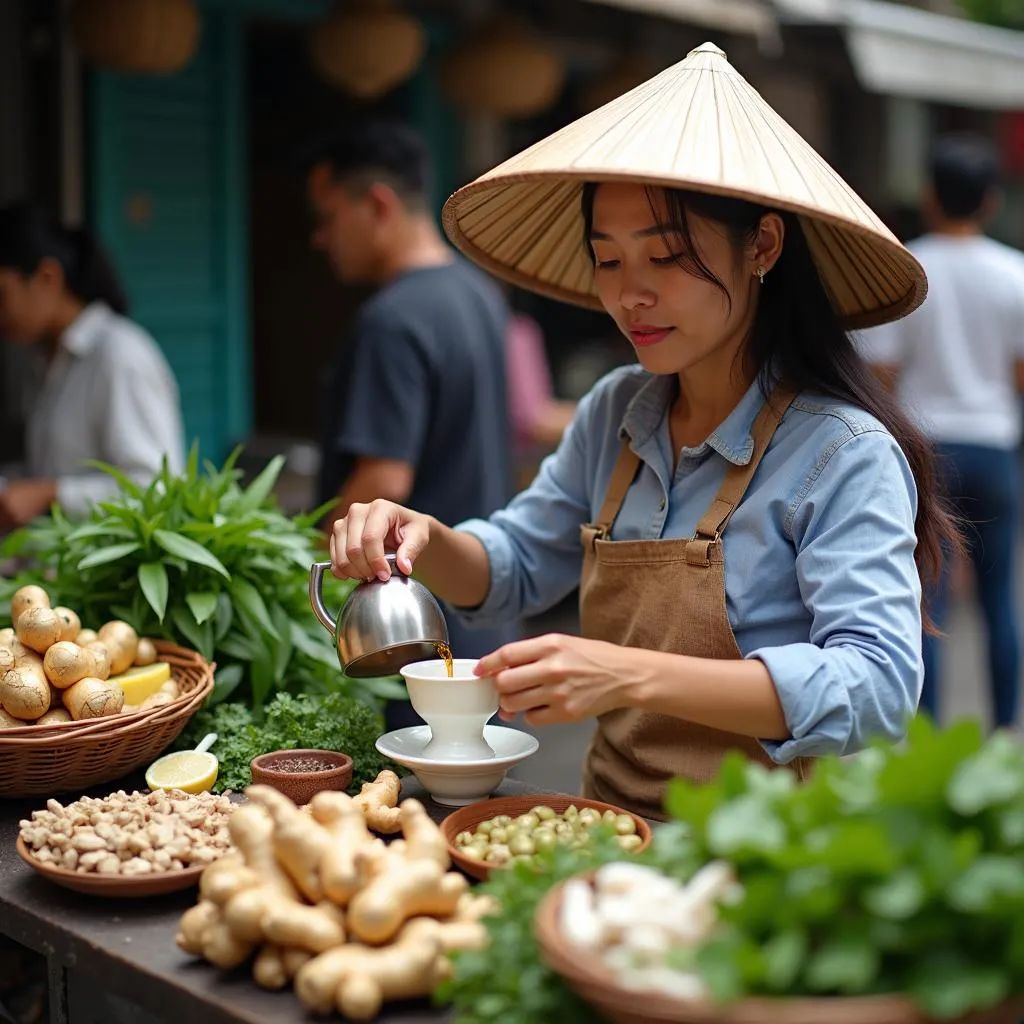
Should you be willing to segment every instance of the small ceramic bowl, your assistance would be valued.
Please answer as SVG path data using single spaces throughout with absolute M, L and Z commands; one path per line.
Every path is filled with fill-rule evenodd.
M 577 796 L 537 794 L 536 795 L 495 798 L 476 802 L 449 815 L 441 822 L 440 828 L 448 846 L 448 852 L 454 864 L 469 876 L 481 881 L 486 881 L 495 866 L 465 855 L 454 842 L 458 834 L 465 831 L 474 832 L 480 823 L 500 815 L 507 815 L 514 818 L 526 813 L 538 805 L 548 806 L 560 815 L 572 804 L 578 809 L 591 808 L 602 813 L 609 810 L 617 814 L 629 814 L 636 822 L 636 834 L 641 837 L 642 843 L 635 852 L 642 852 L 650 845 L 652 838 L 651 826 L 643 818 L 614 805 Z
M 353 772 L 353 761 L 349 755 L 333 751 L 313 749 L 289 749 L 271 752 L 254 758 L 250 764 L 253 784 L 268 785 L 287 796 L 298 806 L 308 804 L 316 793 L 325 790 L 346 790 L 351 783 Z M 321 770 L 308 770 L 311 762 L 319 762 L 332 766 Z M 304 761 L 307 767 L 301 767 Z

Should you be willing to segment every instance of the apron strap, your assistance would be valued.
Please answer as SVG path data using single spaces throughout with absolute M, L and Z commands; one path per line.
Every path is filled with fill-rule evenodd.
M 731 465 L 714 500 L 697 525 L 692 545 L 699 546 L 705 554 L 701 558 L 695 547 L 694 554 L 703 565 L 709 544 L 717 540 L 724 531 L 736 509 L 740 504 L 781 420 L 796 396 L 794 392 L 779 386 L 761 408 L 752 429 L 754 447 L 750 461 L 745 465 Z
M 745 466 L 731 465 L 715 499 L 698 523 L 694 537 L 687 545 L 686 558 L 690 564 L 708 566 L 710 546 L 718 540 L 744 496 L 779 424 L 797 394 L 779 385 L 762 407 L 752 427 L 754 447 L 750 461 Z M 581 538 L 584 548 L 591 549 L 596 540 L 607 538 L 642 462 L 631 448 L 628 438 L 623 441 L 596 524 L 586 524 L 581 527 Z
M 607 538 L 629 490 L 640 468 L 641 460 L 631 449 L 629 439 L 623 440 L 596 523 L 582 525 L 581 530 L 581 540 L 586 549 L 592 548 L 595 540 Z

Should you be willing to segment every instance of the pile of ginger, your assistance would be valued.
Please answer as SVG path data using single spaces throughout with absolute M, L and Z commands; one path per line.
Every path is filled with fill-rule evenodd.
M 254 955 L 253 977 L 260 986 L 277 990 L 292 984 L 304 1008 L 326 1015 L 336 1010 L 353 1021 L 374 1019 L 384 1002 L 429 995 L 450 972 L 447 954 L 456 949 L 482 949 L 489 939 L 482 918 L 494 909 L 491 899 L 470 895 L 466 878 L 451 870 L 446 841 L 419 801 L 410 798 L 399 804 L 399 778 L 385 770 L 355 798 L 341 792 L 322 791 L 303 809 L 271 787 L 255 785 L 245 790 L 248 801 L 232 813 L 228 825 L 235 851 L 209 866 L 201 877 L 199 903 L 182 915 L 176 940 L 179 948 L 224 969 L 238 968 Z M 387 844 L 371 832 L 402 835 Z

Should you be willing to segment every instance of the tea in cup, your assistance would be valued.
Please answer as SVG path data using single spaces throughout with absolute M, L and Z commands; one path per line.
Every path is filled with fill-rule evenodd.
M 406 682 L 412 707 L 430 728 L 431 738 L 423 751 L 423 756 L 437 760 L 480 760 L 494 757 L 494 751 L 484 738 L 484 727 L 499 709 L 499 696 L 490 679 L 477 677 L 472 673 L 477 659 L 453 659 L 451 663 L 451 677 L 445 660 L 438 659 L 412 663 L 399 669 Z

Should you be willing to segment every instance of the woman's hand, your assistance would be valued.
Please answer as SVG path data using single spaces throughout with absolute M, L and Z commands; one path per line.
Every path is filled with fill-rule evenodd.
M 500 696 L 500 715 L 506 722 L 522 712 L 529 725 L 544 725 L 574 722 L 595 717 L 626 705 L 626 695 L 634 681 L 635 670 L 630 664 L 628 649 L 610 643 L 557 634 L 543 636 L 509 644 L 480 660 L 474 670 L 478 676 L 491 678 Z
M 391 572 L 385 557 L 386 549 L 397 551 L 397 567 L 407 575 L 411 574 L 414 563 L 430 541 L 430 517 L 380 498 L 368 504 L 352 503 L 345 517 L 335 521 L 330 539 L 332 570 L 337 577 L 369 580 L 375 577 L 383 582 L 390 578 Z
M 48 512 L 51 506 L 57 499 L 57 484 L 55 480 L 41 479 L 23 479 L 10 482 L 0 492 L 0 528 L 9 529 L 24 526 L 35 518 Z

